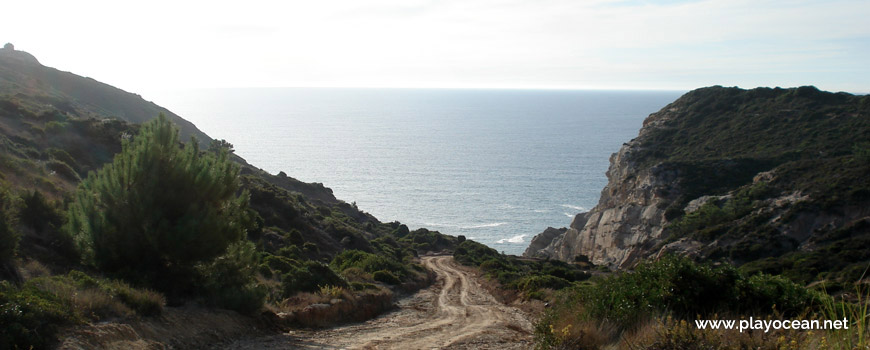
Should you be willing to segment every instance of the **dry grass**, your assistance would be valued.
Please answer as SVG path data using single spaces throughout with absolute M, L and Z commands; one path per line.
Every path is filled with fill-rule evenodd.
M 74 306 L 77 310 L 91 319 L 100 320 L 116 317 L 127 317 L 133 315 L 133 311 L 123 303 L 109 295 L 103 291 L 96 289 L 87 289 L 77 292 L 71 296 L 73 301 Z
M 336 299 L 356 303 L 363 299 L 366 294 L 378 294 L 389 290 L 381 289 L 359 292 L 353 292 L 341 287 L 333 286 L 321 286 L 319 291 L 315 293 L 301 292 L 277 302 L 267 302 L 264 308 L 274 313 L 284 313 L 297 312 L 310 305 L 317 304 L 330 304 Z
M 51 272 L 50 269 L 41 263 L 35 260 L 29 260 L 19 265 L 21 274 L 24 280 L 28 280 L 33 278 L 40 277 L 50 276 Z

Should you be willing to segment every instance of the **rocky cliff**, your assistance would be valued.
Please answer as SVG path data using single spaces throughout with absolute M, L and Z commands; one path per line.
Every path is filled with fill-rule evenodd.
M 525 252 L 525 256 L 554 258 L 565 261 L 572 261 L 579 256 L 585 256 L 598 265 L 622 266 L 632 263 L 648 252 L 661 236 L 667 207 L 680 193 L 674 188 L 675 172 L 663 166 L 640 167 L 633 156 L 644 144 L 644 135 L 653 128 L 659 127 L 667 120 L 675 117 L 679 107 L 671 105 L 647 118 L 638 138 L 626 143 L 610 157 L 610 166 L 606 174 L 609 180 L 600 197 L 599 204 L 590 211 L 576 215 L 568 229 L 556 234 L 551 228 L 535 236 Z
M 870 97 L 820 91 L 813 87 L 741 90 L 737 88 L 710 87 L 692 91 L 647 118 L 637 137 L 623 145 L 610 159 L 607 185 L 603 190 L 598 204 L 590 212 L 578 214 L 565 232 L 546 231 L 534 237 L 524 255 L 554 258 L 567 261 L 588 258 L 594 263 L 620 268 L 630 267 L 640 259 L 674 251 L 704 259 L 725 260 L 758 270 L 789 275 L 795 279 L 808 281 L 828 277 L 845 277 L 870 261 L 870 251 L 863 248 L 870 239 L 870 160 Z

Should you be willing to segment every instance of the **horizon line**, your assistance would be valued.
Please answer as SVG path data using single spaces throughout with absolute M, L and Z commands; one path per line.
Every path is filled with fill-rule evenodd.
M 813 86 L 820 90 L 835 93 L 843 92 L 855 95 L 870 95 L 870 90 L 866 91 L 830 90 L 819 87 L 813 84 L 806 84 L 798 86 L 764 86 L 744 87 L 737 85 L 730 86 L 719 84 L 713 84 L 688 89 L 682 88 L 655 88 L 633 87 L 593 87 L 529 86 L 429 86 L 422 85 L 414 86 L 376 85 L 313 85 L 261 86 L 211 86 L 163 87 L 146 90 L 157 91 L 202 90 L 258 89 L 369 89 L 374 90 L 378 89 L 385 90 L 500 90 L 523 91 L 598 91 L 673 92 L 679 92 L 684 93 L 698 89 L 717 86 L 724 87 L 733 87 L 748 90 L 759 88 L 775 88 L 788 89 L 806 86 Z

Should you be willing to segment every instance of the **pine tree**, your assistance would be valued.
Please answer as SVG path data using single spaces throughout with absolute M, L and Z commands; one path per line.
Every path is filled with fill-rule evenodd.
M 143 280 L 165 291 L 177 291 L 185 283 L 189 283 L 196 263 L 209 261 L 224 252 L 229 245 L 242 239 L 251 221 L 247 193 L 237 194 L 239 190 L 239 167 L 229 160 L 228 149 L 217 152 L 201 152 L 195 139 L 182 146 L 179 141 L 178 130 L 162 113 L 159 117 L 143 125 L 138 136 L 131 141 L 124 141 L 121 152 L 115 156 L 113 162 L 96 172 L 92 172 L 82 181 L 68 210 L 68 229 L 75 238 L 85 260 L 106 272 L 114 273 L 133 280 Z

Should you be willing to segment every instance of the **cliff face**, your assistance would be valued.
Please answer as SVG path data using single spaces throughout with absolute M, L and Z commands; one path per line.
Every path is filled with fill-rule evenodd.
M 845 277 L 841 269 L 854 270 L 870 261 L 870 249 L 863 249 L 870 240 L 870 159 L 870 97 L 820 91 L 812 87 L 743 90 L 735 88 L 711 87 L 690 92 L 646 119 L 638 137 L 623 145 L 610 159 L 607 186 L 603 189 L 599 202 L 591 211 L 577 215 L 569 228 L 562 233 L 547 231 L 534 237 L 524 255 L 572 261 L 583 255 L 594 263 L 619 268 L 630 267 L 641 259 L 669 252 L 746 265 L 748 269 L 788 275 L 798 280 L 808 281 L 826 277 Z
M 648 117 L 638 137 L 625 144 L 610 157 L 610 166 L 606 174 L 609 180 L 601 195 L 599 202 L 591 211 L 577 214 L 567 230 L 560 234 L 539 234 L 534 237 L 523 255 L 537 257 L 549 257 L 571 262 L 579 255 L 585 256 L 597 265 L 622 266 L 629 265 L 648 253 L 654 244 L 660 239 L 665 221 L 665 210 L 670 202 L 679 196 L 679 190 L 673 187 L 677 172 L 664 166 L 639 167 L 633 156 L 644 144 L 644 135 L 648 130 L 662 125 L 664 121 L 674 117 L 678 107 L 670 106 Z

